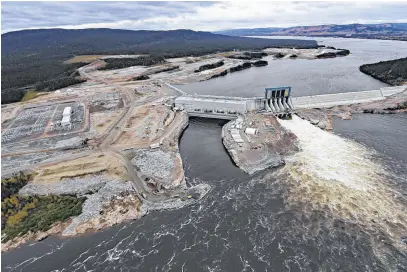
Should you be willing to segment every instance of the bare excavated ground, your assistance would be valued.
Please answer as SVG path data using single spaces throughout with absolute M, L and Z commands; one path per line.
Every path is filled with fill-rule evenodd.
M 111 177 L 123 180 L 126 178 L 124 166 L 120 159 L 110 154 L 95 153 L 95 154 L 72 160 L 61 162 L 54 164 L 50 163 L 49 165 L 41 166 L 35 169 L 36 175 L 32 182 L 35 183 L 51 183 L 58 182 L 65 178 L 70 178 L 88 175 L 98 173 L 103 173 Z
M 163 134 L 165 129 L 169 126 L 174 118 L 175 114 L 169 107 L 161 104 L 157 105 L 153 103 L 137 107 L 133 110 L 120 135 L 113 144 L 122 147 L 135 146 L 150 145 Z
M 284 130 L 273 115 L 251 114 L 247 114 L 246 116 L 240 117 L 235 121 L 231 121 L 224 126 L 222 130 L 222 138 L 225 146 L 236 165 L 246 172 L 252 174 L 270 167 L 276 167 L 284 164 L 284 156 L 291 154 L 298 149 L 296 143 L 296 136 L 292 133 Z M 246 129 L 257 131 L 254 133 L 250 133 Z

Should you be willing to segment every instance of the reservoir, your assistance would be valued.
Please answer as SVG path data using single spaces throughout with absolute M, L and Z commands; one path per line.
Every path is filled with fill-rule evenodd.
M 406 152 L 407 114 L 385 115 L 355 115 L 352 121 L 334 120 L 334 134 L 322 131 L 304 121 L 295 118 L 282 124 L 287 128 L 301 131 L 302 151 L 287 159 L 287 166 L 249 176 L 234 165 L 221 143 L 221 129 L 226 121 L 192 118 L 180 141 L 180 149 L 186 176 L 191 184 L 208 183 L 212 188 L 208 195 L 195 205 L 176 210 L 153 212 L 138 220 L 93 233 L 69 239 L 53 237 L 2 254 L 2 271 L 376 271 L 407 271 L 407 252 L 402 250 L 403 241 L 393 241 L 386 231 L 394 231 L 384 220 L 393 216 L 403 217 L 405 213 L 388 193 L 405 196 L 407 192 Z M 371 84 L 366 90 L 385 85 L 360 73 L 357 67 L 363 63 L 399 57 L 407 52 L 407 44 L 392 41 L 329 39 L 317 38 L 324 44 L 351 50 L 352 55 L 342 58 L 322 60 L 281 60 L 297 70 L 297 76 L 292 76 L 289 69 L 280 67 L 279 73 L 286 83 L 271 77 L 267 71 L 275 61 L 270 61 L 267 67 L 250 69 L 221 78 L 181 87 L 186 91 L 206 94 L 248 96 L 262 95 L 264 86 L 292 85 L 294 91 L 308 96 L 306 89 L 323 93 L 342 87 L 341 91 L 359 91 L 361 77 Z M 331 68 L 333 61 L 340 61 L 339 69 Z M 239 85 L 230 77 L 245 78 Z M 298 80 L 302 73 L 308 80 Z M 257 73 L 258 81 L 254 80 L 253 73 Z M 345 72 L 352 67 L 353 73 Z
M 309 60 L 301 59 L 283 59 L 273 60 L 272 56 L 262 58 L 268 61 L 268 66 L 252 68 L 206 81 L 177 86 L 189 94 L 199 94 L 246 97 L 263 96 L 265 87 L 288 86 L 293 87 L 292 96 L 301 96 L 380 89 L 388 85 L 360 72 L 358 66 L 368 63 L 407 57 L 407 42 L 401 41 L 377 40 L 349 39 L 341 38 L 313 38 L 301 37 L 301 39 L 315 39 L 321 44 L 350 50 L 351 54 L 345 57 Z

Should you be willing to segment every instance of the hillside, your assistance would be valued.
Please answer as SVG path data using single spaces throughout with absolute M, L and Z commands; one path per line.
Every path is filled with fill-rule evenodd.
M 12 101 L 18 101 L 23 96 L 23 90 L 15 90 L 19 88 L 29 86 L 43 81 L 56 80 L 69 77 L 77 66 L 62 63 L 66 60 L 77 55 L 134 54 L 150 54 L 171 57 L 194 55 L 200 55 L 220 51 L 224 51 L 236 49 L 260 49 L 268 47 L 294 47 L 303 48 L 316 47 L 317 43 L 313 41 L 284 39 L 280 40 L 259 39 L 227 36 L 205 32 L 197 32 L 190 30 L 156 31 L 141 31 L 106 29 L 85 29 L 77 30 L 55 29 L 44 29 L 40 30 L 26 30 L 6 33 L 2 35 L 2 75 L 1 79 L 2 85 L 2 104 L 6 101 L 5 92 L 19 95 L 12 95 Z
M 365 64 L 359 67 L 360 71 L 388 84 L 393 85 L 398 85 L 407 84 L 407 58 L 398 59 L 389 61 L 382 61 L 377 63 L 369 64 Z
M 242 29 L 234 29 L 221 31 L 215 32 L 219 34 L 238 36 L 304 36 L 327 37 L 340 37 L 363 38 L 386 39 L 407 40 L 407 23 L 387 23 L 385 24 L 359 24 L 337 25 L 302 26 L 291 27 L 287 28 L 264 28 Z

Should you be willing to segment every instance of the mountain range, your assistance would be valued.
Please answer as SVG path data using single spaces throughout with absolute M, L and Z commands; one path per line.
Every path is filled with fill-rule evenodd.
M 278 28 L 274 27 L 262 28 L 232 29 L 214 32 L 213 33 L 236 36 L 301 36 L 324 37 L 336 37 L 357 38 L 380 39 L 407 40 L 407 23 L 384 23 L 382 24 L 358 24 L 336 25 L 299 26 L 284 28 Z

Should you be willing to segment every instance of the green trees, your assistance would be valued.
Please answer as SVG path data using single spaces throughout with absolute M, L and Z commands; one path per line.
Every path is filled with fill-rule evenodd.
M 105 67 L 98 69 L 101 70 L 108 70 L 126 68 L 128 67 L 141 65 L 142 66 L 149 66 L 157 64 L 165 63 L 166 62 L 164 56 L 152 55 L 150 56 L 143 56 L 136 58 L 110 58 L 103 60 L 107 63 Z
M 78 55 L 147 54 L 151 55 L 139 59 L 113 60 L 105 60 L 109 63 L 105 69 L 123 68 L 135 65 L 151 65 L 164 62 L 163 58 L 195 56 L 224 51 L 239 50 L 257 50 L 269 47 L 284 47 L 317 48 L 317 41 L 288 39 L 284 40 L 274 39 L 262 39 L 226 36 L 205 32 L 197 32 L 189 30 L 157 31 L 140 31 L 105 29 L 66 30 L 62 29 L 46 29 L 44 30 L 26 30 L 6 33 L 2 35 L 2 61 L 1 92 L 3 104 L 20 101 L 27 89 L 35 89 L 41 91 L 65 87 L 79 82 L 71 79 L 63 79 L 68 77 L 75 78 L 75 70 L 80 64 L 64 64 L 63 61 Z
M 19 236 L 23 235 L 28 232 L 45 231 L 49 229 L 55 222 L 64 221 L 73 216 L 79 215 L 82 210 L 82 205 L 86 198 L 82 197 L 78 198 L 74 196 L 19 196 L 18 192 L 33 176 L 20 172 L 9 178 L 2 179 L 1 184 L 1 203 L 2 231 L 5 235 L 2 239 L 2 243 Z

